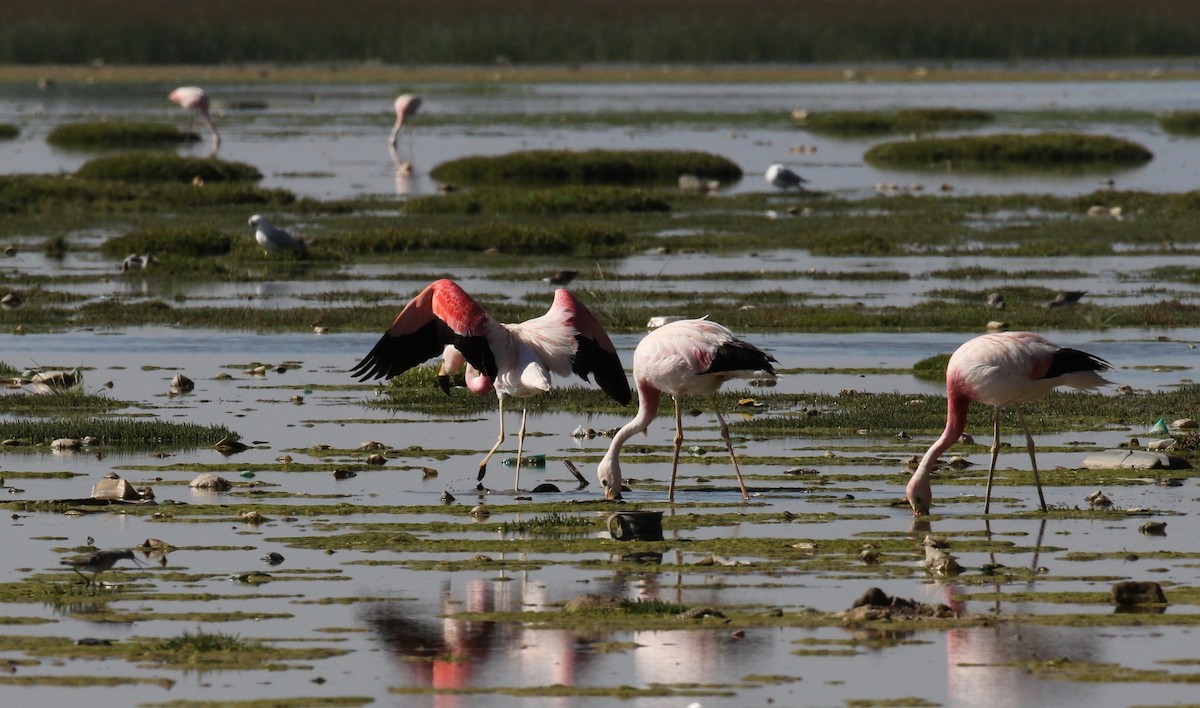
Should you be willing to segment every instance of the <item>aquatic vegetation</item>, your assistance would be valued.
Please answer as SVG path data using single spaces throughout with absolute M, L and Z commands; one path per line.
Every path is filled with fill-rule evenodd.
M 944 108 L 925 109 L 909 109 L 893 112 L 871 111 L 837 111 L 812 113 L 796 122 L 811 132 L 845 136 L 870 135 L 892 133 L 921 133 L 944 129 L 971 127 L 994 121 L 994 117 L 990 112 L 968 109 Z
M 173 125 L 118 120 L 57 125 L 48 135 L 46 139 L 49 144 L 61 147 L 82 148 L 139 147 L 175 144 L 187 141 L 190 137 Z
M 627 236 L 623 231 L 606 226 L 580 222 L 549 223 L 530 225 L 494 221 L 487 223 L 445 230 L 394 224 L 341 235 L 329 244 L 317 243 L 311 250 L 315 257 L 327 247 L 339 253 L 366 254 L 398 254 L 415 251 L 446 251 L 477 252 L 492 251 L 511 255 L 534 254 L 548 255 L 555 254 L 600 257 L 610 257 L 627 253 Z
M 976 169 L 983 170 L 1018 167 L 1032 169 L 1090 166 L 1136 166 L 1152 160 L 1153 155 L 1149 150 L 1131 141 L 1114 137 L 1068 133 L 1044 133 L 1035 135 L 1005 134 L 943 138 L 921 138 L 914 140 L 884 143 L 868 149 L 863 158 L 870 164 L 895 167 L 941 168 L 950 164 L 955 169 Z
M 21 418 L 5 421 L 4 436 L 34 445 L 42 445 L 59 438 L 73 438 L 79 440 L 89 436 L 95 438 L 97 445 L 180 446 L 211 446 L 225 437 L 238 438 L 237 434 L 222 426 L 179 422 L 116 417 L 100 418 L 85 418 L 69 413 L 94 413 L 97 407 L 96 399 L 112 408 L 123 404 L 96 396 L 88 397 L 68 393 L 55 396 L 0 396 L 0 401 L 10 398 L 45 399 L 61 398 L 58 403 L 27 407 L 17 410 L 10 408 L 5 410 L 26 415 L 54 415 L 48 420 Z M 72 405 L 71 401 L 91 404 L 87 407 Z M 17 446 L 6 450 L 20 452 L 24 448 Z
M 405 212 L 411 214 L 581 214 L 613 212 L 667 212 L 671 208 L 666 198 L 644 190 L 610 186 L 564 187 L 537 189 L 518 189 L 502 187 L 490 187 L 454 192 L 444 195 L 415 198 L 402 205 Z
M 85 163 L 75 172 L 78 178 L 90 180 L 115 180 L 129 182 L 173 182 L 195 184 L 197 179 L 203 184 L 225 182 L 244 182 L 261 180 L 263 175 L 254 167 L 244 163 L 226 161 L 214 158 L 198 158 L 165 153 L 129 153 L 96 158 Z
M 728 180 L 740 179 L 743 173 L 738 165 L 727 158 L 703 152 L 663 150 L 624 151 L 606 150 L 573 151 L 561 150 L 533 150 L 494 156 L 472 156 L 449 161 L 436 166 L 430 175 L 440 181 L 472 185 L 549 185 L 579 184 L 596 185 L 675 184 L 680 174 L 690 174 L 707 179 Z
M 242 183 L 212 183 L 198 189 L 192 186 L 190 176 L 186 183 L 142 183 L 111 180 L 79 180 L 67 175 L 0 175 L 0 214 L 30 214 L 59 221 L 84 208 L 92 215 L 119 212 L 155 212 L 225 205 L 265 205 L 282 206 L 297 202 L 293 194 L 283 189 L 265 189 Z
M 1171 134 L 1186 136 L 1195 136 L 1200 135 L 1200 111 L 1175 111 L 1161 118 L 1160 124 L 1165 131 Z
M 0 125 L 0 140 L 9 140 L 14 139 L 19 136 L 20 131 L 17 126 L 5 123 Z
M 161 227 L 136 231 L 110 238 L 102 243 L 100 249 L 103 254 L 116 258 L 121 258 L 130 253 L 151 253 L 159 257 L 168 254 L 173 257 L 202 258 L 229 254 L 236 238 L 232 233 L 205 224 L 181 223 L 175 222 Z

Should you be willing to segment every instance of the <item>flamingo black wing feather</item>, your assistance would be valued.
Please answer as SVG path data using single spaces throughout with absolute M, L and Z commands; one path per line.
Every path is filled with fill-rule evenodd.
M 576 335 L 577 349 L 572 361 L 572 371 L 585 380 L 589 380 L 589 374 L 594 374 L 596 382 L 607 395 L 624 406 L 632 401 L 632 393 L 622 364 L 617 353 L 603 347 L 590 337 Z

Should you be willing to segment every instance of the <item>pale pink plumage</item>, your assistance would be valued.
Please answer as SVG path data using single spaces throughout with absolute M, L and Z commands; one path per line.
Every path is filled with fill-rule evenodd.
M 661 394 L 665 392 L 674 398 L 676 427 L 671 478 L 668 495 L 673 502 L 679 454 L 683 438 L 680 398 L 687 395 L 701 395 L 709 397 L 720 424 L 721 434 L 726 445 L 744 500 L 749 498 L 729 439 L 728 428 L 718 408 L 716 393 L 725 382 L 733 378 L 774 380 L 773 357 L 737 338 L 725 326 L 703 319 L 674 321 L 649 333 L 638 345 L 634 354 L 633 373 L 639 396 L 639 408 L 636 416 L 617 432 L 598 467 L 598 475 L 607 497 L 621 499 L 622 472 L 620 466 L 620 453 L 625 442 L 632 436 L 645 430 L 657 415 Z
M 407 120 L 416 115 L 422 103 L 422 99 L 418 96 L 411 94 L 403 94 L 398 96 L 394 103 L 394 108 L 396 117 L 394 126 L 389 137 L 389 143 L 394 149 L 399 134 Z
M 449 377 L 465 364 L 467 386 L 475 394 L 494 389 L 499 401 L 500 432 L 496 442 L 480 464 L 478 478 L 482 481 L 487 463 L 505 439 L 504 404 L 507 397 L 524 399 L 550 389 L 552 373 L 564 377 L 573 372 L 586 380 L 591 373 L 604 392 L 623 405 L 631 400 L 631 392 L 616 350 L 602 326 L 586 306 L 565 289 L 557 289 L 552 307 L 543 315 L 517 324 L 498 323 L 453 281 L 442 279 L 430 284 L 407 305 L 371 351 L 350 372 L 361 380 L 392 377 L 440 353 L 444 358 L 438 379 L 444 390 L 449 390 Z M 524 408 L 518 439 L 516 484 L 518 488 L 526 418 Z
M 209 114 L 210 103 L 207 95 L 202 88 L 186 86 L 178 88 L 171 92 L 168 98 L 190 112 L 194 115 L 199 115 L 213 135 L 213 148 L 214 152 L 219 148 L 221 140 L 220 136 Z M 191 120 L 189 120 L 189 135 L 192 129 Z
M 945 430 L 927 451 L 909 481 L 906 490 L 906 496 L 916 515 L 928 513 L 931 499 L 930 473 L 939 456 L 959 439 L 964 429 L 969 402 L 974 401 L 994 407 L 994 443 L 992 448 L 985 503 L 985 514 L 990 511 L 991 486 L 999 450 L 1000 417 L 1003 409 L 1040 398 L 1057 386 L 1065 385 L 1080 389 L 1091 389 L 1110 383 L 1097 373 L 1110 369 L 1108 362 L 1078 350 L 1060 347 L 1035 334 L 1027 332 L 1003 332 L 979 336 L 961 345 L 948 362 L 946 376 L 947 398 L 947 420 Z M 1024 431 L 1042 511 L 1047 510 L 1038 474 L 1033 439 L 1018 408 L 1017 418 Z

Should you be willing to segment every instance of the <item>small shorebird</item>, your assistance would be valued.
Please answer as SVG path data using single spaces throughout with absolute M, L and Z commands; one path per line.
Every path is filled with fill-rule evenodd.
M 803 185 L 809 181 L 781 164 L 777 163 L 771 165 L 766 171 L 764 176 L 767 182 L 785 191 L 793 187 L 803 191 Z
M 73 558 L 63 559 L 59 563 L 69 566 L 84 579 L 85 585 L 91 585 L 96 582 L 100 573 L 109 570 L 120 560 L 127 559 L 139 564 L 132 549 L 124 549 L 120 550 L 101 550 Z M 94 576 L 89 580 L 83 572 L 91 572 Z

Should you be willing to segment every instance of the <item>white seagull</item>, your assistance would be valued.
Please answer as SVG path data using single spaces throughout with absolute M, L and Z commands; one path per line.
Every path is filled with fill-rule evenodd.
M 275 226 L 265 218 L 259 215 L 253 215 L 249 220 L 250 225 L 256 227 L 256 239 L 259 245 L 268 252 L 292 250 L 304 252 L 307 248 L 303 242 L 294 238 L 286 231 Z
M 771 165 L 766 171 L 765 176 L 766 181 L 778 188 L 785 190 L 794 187 L 802 191 L 804 185 L 808 181 L 779 162 Z

